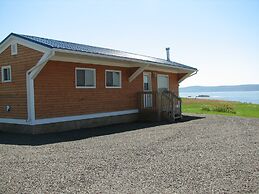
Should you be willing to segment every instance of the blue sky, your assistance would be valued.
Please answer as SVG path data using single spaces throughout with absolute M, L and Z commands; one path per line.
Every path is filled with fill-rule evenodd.
M 163 58 L 165 58 L 165 47 L 171 47 L 171 59 L 200 69 L 198 74 L 184 81 L 180 86 L 201 85 L 214 85 L 259 84 L 259 0 L 181 0 L 177 1 L 155 0 L 133 0 L 129 1 L 113 0 L 86 1 L 74 0 L 30 0 L 0 0 L 0 39 L 4 39 L 11 32 L 45 37 L 116 49 Z

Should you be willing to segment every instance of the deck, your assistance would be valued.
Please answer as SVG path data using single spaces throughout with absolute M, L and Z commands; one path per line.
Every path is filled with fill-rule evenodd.
M 181 98 L 180 98 L 172 92 L 171 91 L 155 92 L 149 91 L 139 92 L 139 102 L 140 118 L 141 120 L 152 121 L 160 121 L 164 120 L 173 121 L 182 117 L 181 106 Z

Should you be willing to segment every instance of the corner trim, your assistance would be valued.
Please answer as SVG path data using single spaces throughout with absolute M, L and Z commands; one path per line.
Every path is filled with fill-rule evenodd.
M 54 56 L 55 54 L 55 52 L 51 50 L 51 51 L 44 54 L 35 66 L 34 66 L 26 72 L 26 78 L 27 96 L 27 106 L 28 122 L 33 122 L 35 119 L 35 113 L 34 90 L 34 80 L 39 73 L 43 68 L 50 58 Z

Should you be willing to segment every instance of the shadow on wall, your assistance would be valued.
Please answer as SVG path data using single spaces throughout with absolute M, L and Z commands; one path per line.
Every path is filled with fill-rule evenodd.
M 134 122 L 136 123 L 119 124 L 101 127 L 84 129 L 77 130 L 57 133 L 41 134 L 36 135 L 20 134 L 16 134 L 0 132 L 0 144 L 21 145 L 27 145 L 36 146 L 55 143 L 71 141 L 79 140 L 94 137 L 114 134 L 119 133 L 147 128 L 162 125 L 166 125 L 171 123 L 165 122 Z M 192 121 L 193 120 L 202 119 L 206 117 L 190 116 L 182 116 L 184 117 L 180 120 L 175 123 Z

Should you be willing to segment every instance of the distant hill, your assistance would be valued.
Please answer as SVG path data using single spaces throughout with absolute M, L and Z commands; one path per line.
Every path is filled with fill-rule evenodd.
M 259 84 L 251 84 L 247 85 L 243 85 L 225 86 L 193 86 L 180 88 L 180 92 L 219 92 L 236 91 L 259 91 Z

